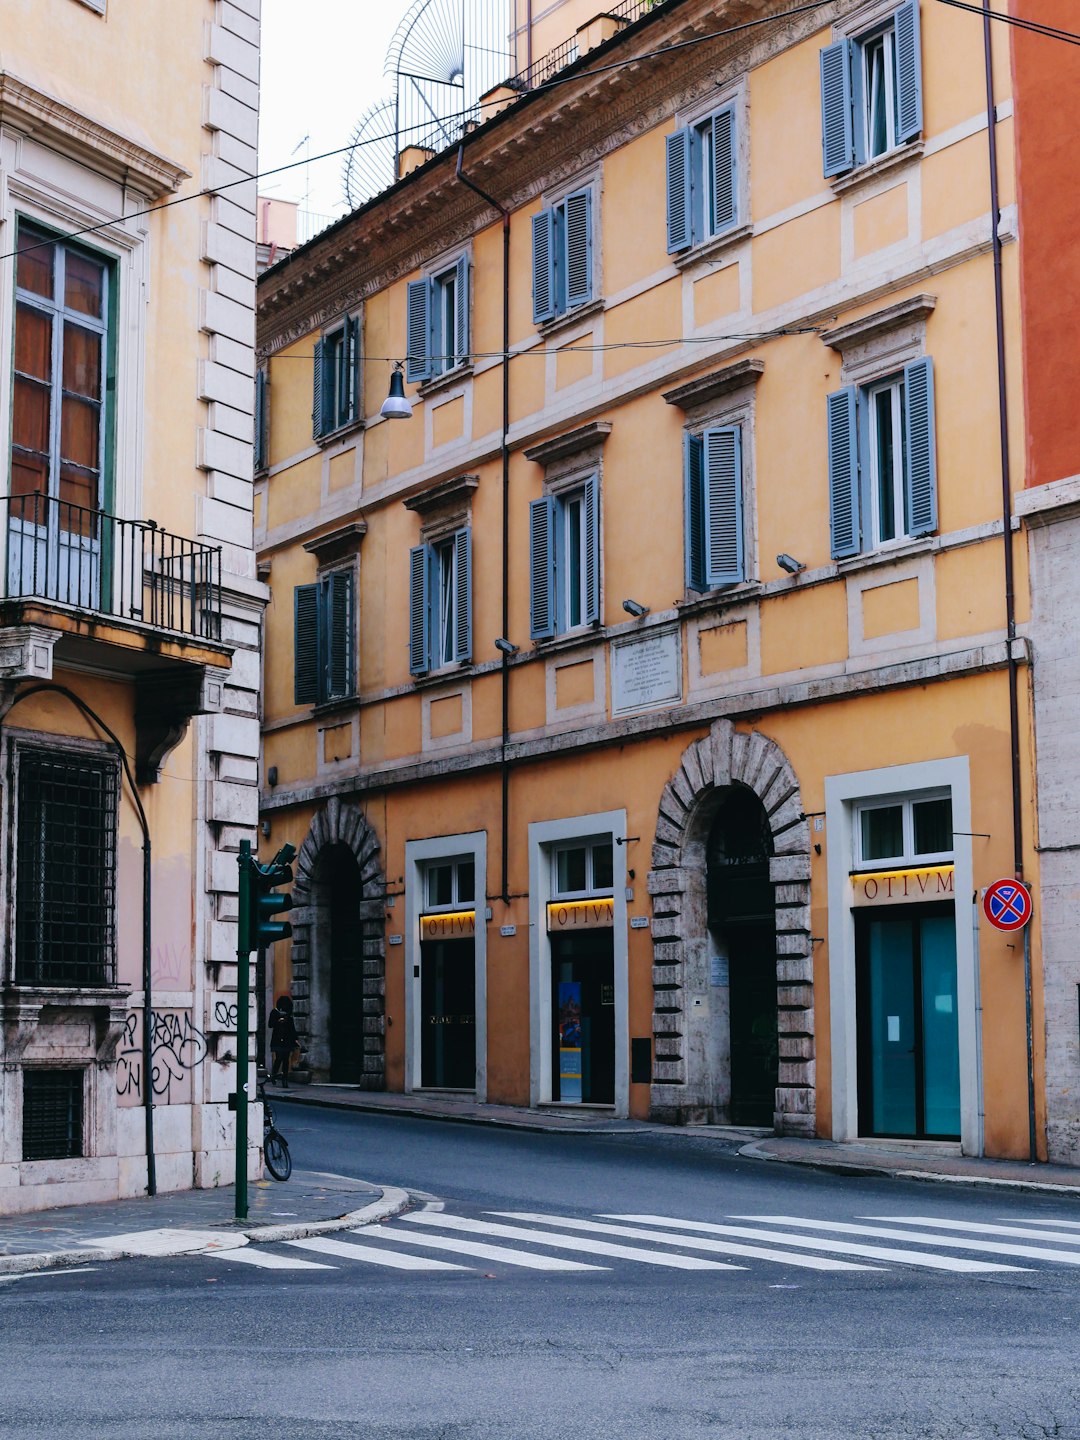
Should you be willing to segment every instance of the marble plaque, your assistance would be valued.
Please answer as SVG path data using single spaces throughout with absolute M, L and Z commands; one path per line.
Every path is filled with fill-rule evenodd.
M 682 699 L 682 670 L 678 627 L 648 632 L 642 635 L 615 640 L 612 645 L 611 658 L 613 714 L 617 715 L 664 706 Z

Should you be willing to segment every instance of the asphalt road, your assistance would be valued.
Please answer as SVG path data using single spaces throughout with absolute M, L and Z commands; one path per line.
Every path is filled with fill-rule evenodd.
M 534 1134 L 282 1105 L 278 1116 L 299 1165 L 423 1191 L 412 1216 L 365 1235 L 334 1237 L 346 1252 L 258 1246 L 265 1267 L 213 1257 L 119 1262 L 90 1270 L 34 1275 L 0 1285 L 0 1435 L 15 1437 L 360 1437 L 364 1440 L 546 1440 L 831 1437 L 1080 1438 L 1080 1206 L 1065 1199 L 891 1180 L 842 1177 L 740 1159 L 725 1144 L 678 1135 Z

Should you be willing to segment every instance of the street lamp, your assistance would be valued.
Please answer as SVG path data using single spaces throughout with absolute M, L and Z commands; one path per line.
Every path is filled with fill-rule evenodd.
M 381 408 L 380 415 L 387 419 L 409 419 L 412 415 L 412 402 L 405 394 L 402 362 L 396 362 L 391 377 L 389 393 Z

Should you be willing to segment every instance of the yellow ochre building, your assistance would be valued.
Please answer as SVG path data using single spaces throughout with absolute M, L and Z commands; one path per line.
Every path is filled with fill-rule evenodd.
M 275 947 L 270 985 L 292 989 L 312 1079 L 396 1091 L 463 1091 L 489 1103 L 607 1107 L 619 1116 L 771 1127 L 784 1134 L 938 1141 L 974 1154 L 1026 1157 L 1044 1131 L 1039 933 L 999 933 L 981 917 L 984 887 L 1019 871 L 1035 886 L 1025 550 L 1003 498 L 1003 454 L 1016 489 L 1024 480 L 1009 37 L 995 32 L 988 77 L 979 18 L 924 0 L 840 0 L 794 11 L 772 0 L 622 0 L 598 16 L 595 0 L 516 3 L 512 75 L 442 138 L 399 142 L 398 178 L 259 279 L 256 547 L 273 596 L 266 614 L 261 812 L 266 845 L 299 847 L 293 942 Z

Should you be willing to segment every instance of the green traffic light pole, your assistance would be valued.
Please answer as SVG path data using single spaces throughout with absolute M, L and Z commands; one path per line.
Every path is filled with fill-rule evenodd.
M 249 840 L 240 841 L 239 867 L 237 974 L 237 1058 L 235 1150 L 235 1217 L 239 1222 L 248 1219 L 247 1149 L 248 1145 L 249 1008 L 252 899 L 254 861 Z

